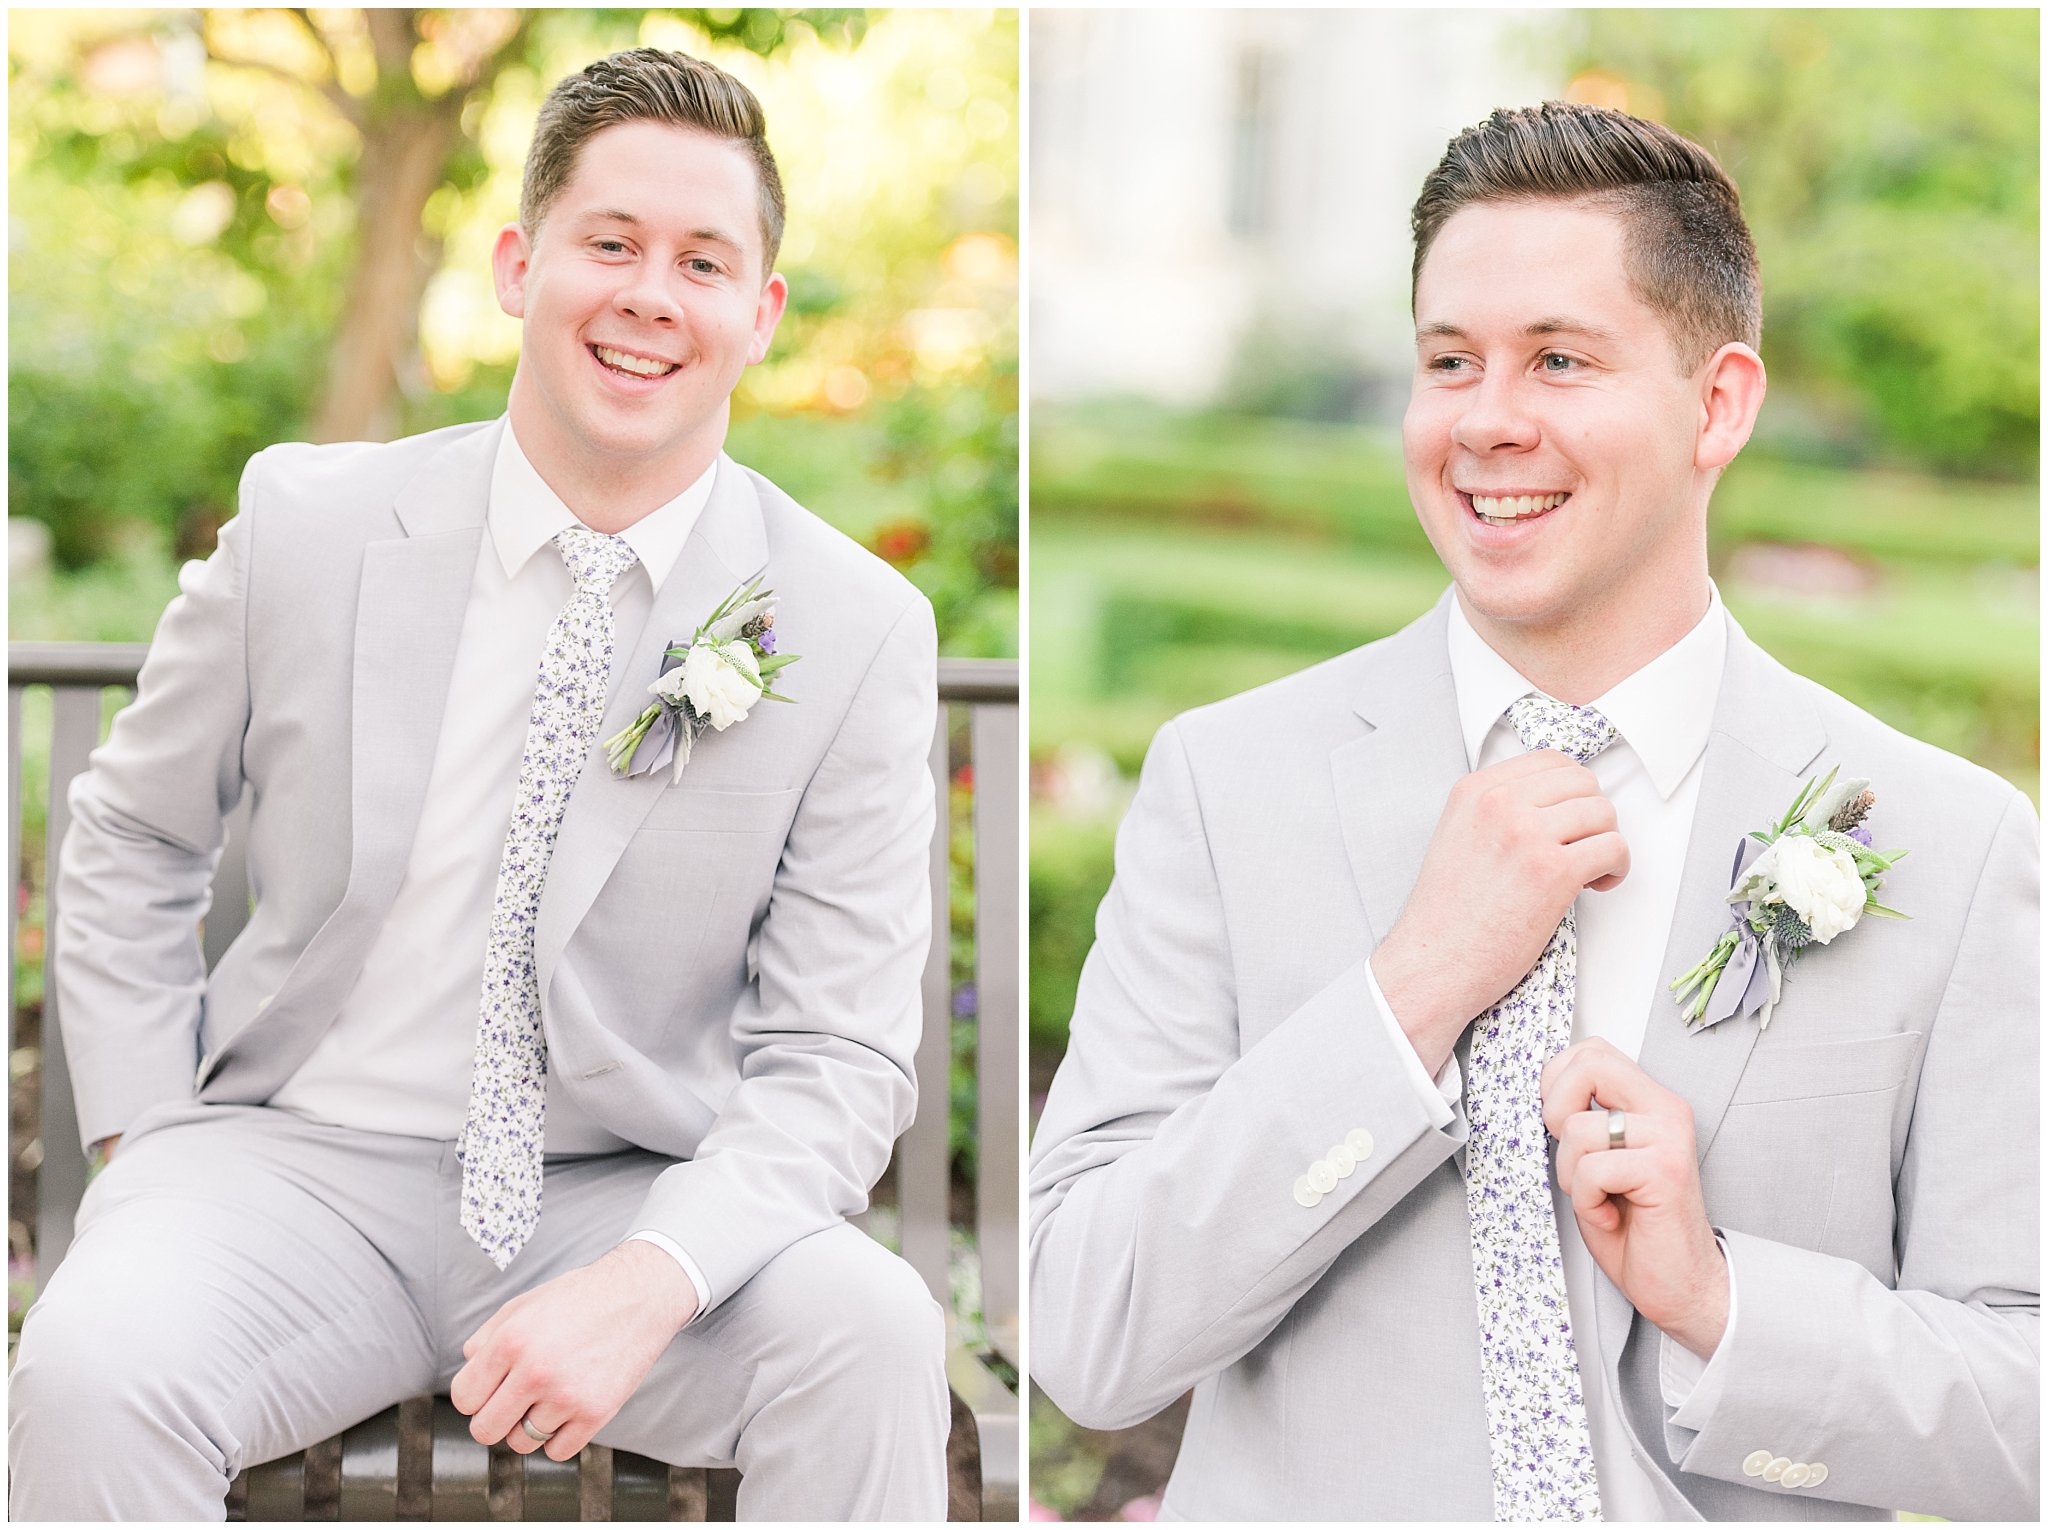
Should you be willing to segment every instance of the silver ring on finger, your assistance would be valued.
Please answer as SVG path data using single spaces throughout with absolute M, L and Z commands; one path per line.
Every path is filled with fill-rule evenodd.
M 1622 1149 L 1627 1147 L 1626 1136 L 1627 1117 L 1624 1111 L 1610 1108 L 1607 1112 L 1607 1145 L 1609 1149 Z
M 559 1430 L 543 1432 L 535 1426 L 529 1414 L 521 1418 L 520 1423 L 521 1427 L 528 1437 L 538 1443 L 544 1444 L 553 1438 Z

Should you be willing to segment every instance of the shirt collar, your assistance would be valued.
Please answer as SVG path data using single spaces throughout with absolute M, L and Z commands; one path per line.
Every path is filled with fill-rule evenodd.
M 535 469 L 519 445 L 507 415 L 494 464 L 487 517 L 488 531 L 506 577 L 511 579 L 561 530 L 581 523 Z M 722 453 L 700 477 L 675 497 L 618 534 L 633 550 L 655 593 L 674 567 L 708 499 L 723 457 Z
M 1666 650 L 1592 702 L 1636 752 L 1659 795 L 1668 799 L 1706 748 L 1725 663 L 1728 625 L 1718 588 L 1710 582 L 1710 606 L 1695 627 Z M 1476 768 L 1486 736 L 1515 700 L 1540 688 L 1527 680 L 1479 636 L 1452 594 L 1446 642 L 1469 767 Z

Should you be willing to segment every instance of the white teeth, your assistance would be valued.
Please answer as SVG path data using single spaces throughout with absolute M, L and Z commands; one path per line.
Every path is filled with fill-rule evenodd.
M 1570 496 L 1567 492 L 1550 494 L 1497 497 L 1473 494 L 1471 498 L 1475 512 L 1485 519 L 1496 524 L 1507 523 L 1541 514 L 1559 506 Z
M 632 356 L 605 346 L 600 345 L 592 347 L 599 359 L 612 367 L 638 375 L 652 377 L 665 375 L 676 368 L 673 364 Z

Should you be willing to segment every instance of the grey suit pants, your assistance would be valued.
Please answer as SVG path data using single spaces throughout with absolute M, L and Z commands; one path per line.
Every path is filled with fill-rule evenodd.
M 222 1520 L 227 1483 L 240 1468 L 306 1447 L 408 1397 L 445 1389 L 463 1362 L 461 1344 L 511 1296 L 595 1259 L 623 1238 L 647 1185 L 670 1161 L 642 1152 L 548 1159 L 539 1230 L 506 1272 L 499 1272 L 459 1228 L 460 1167 L 451 1144 L 316 1125 L 270 1107 L 179 1104 L 146 1112 L 85 1196 L 74 1246 L 24 1321 L 10 1401 L 11 1518 L 21 1520 Z M 597 1441 L 679 1465 L 739 1466 L 743 1519 L 943 1519 L 949 1407 L 943 1371 L 943 1316 L 913 1270 L 844 1223 L 798 1242 L 677 1336 Z

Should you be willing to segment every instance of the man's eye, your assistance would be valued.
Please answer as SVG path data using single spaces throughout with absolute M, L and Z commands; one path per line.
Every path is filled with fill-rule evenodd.
M 624 242 L 616 239 L 600 239 L 595 246 L 602 251 L 609 253 L 623 252 L 626 248 Z
M 720 269 L 717 262 L 707 257 L 693 257 L 688 262 L 690 269 L 699 274 L 716 274 Z
M 1426 365 L 1428 370 L 1443 372 L 1461 372 L 1469 369 L 1466 357 L 1451 355 L 1431 358 Z
M 1561 353 L 1545 353 L 1539 358 L 1541 369 L 1554 374 L 1560 374 L 1576 369 L 1581 365 L 1578 359 Z

